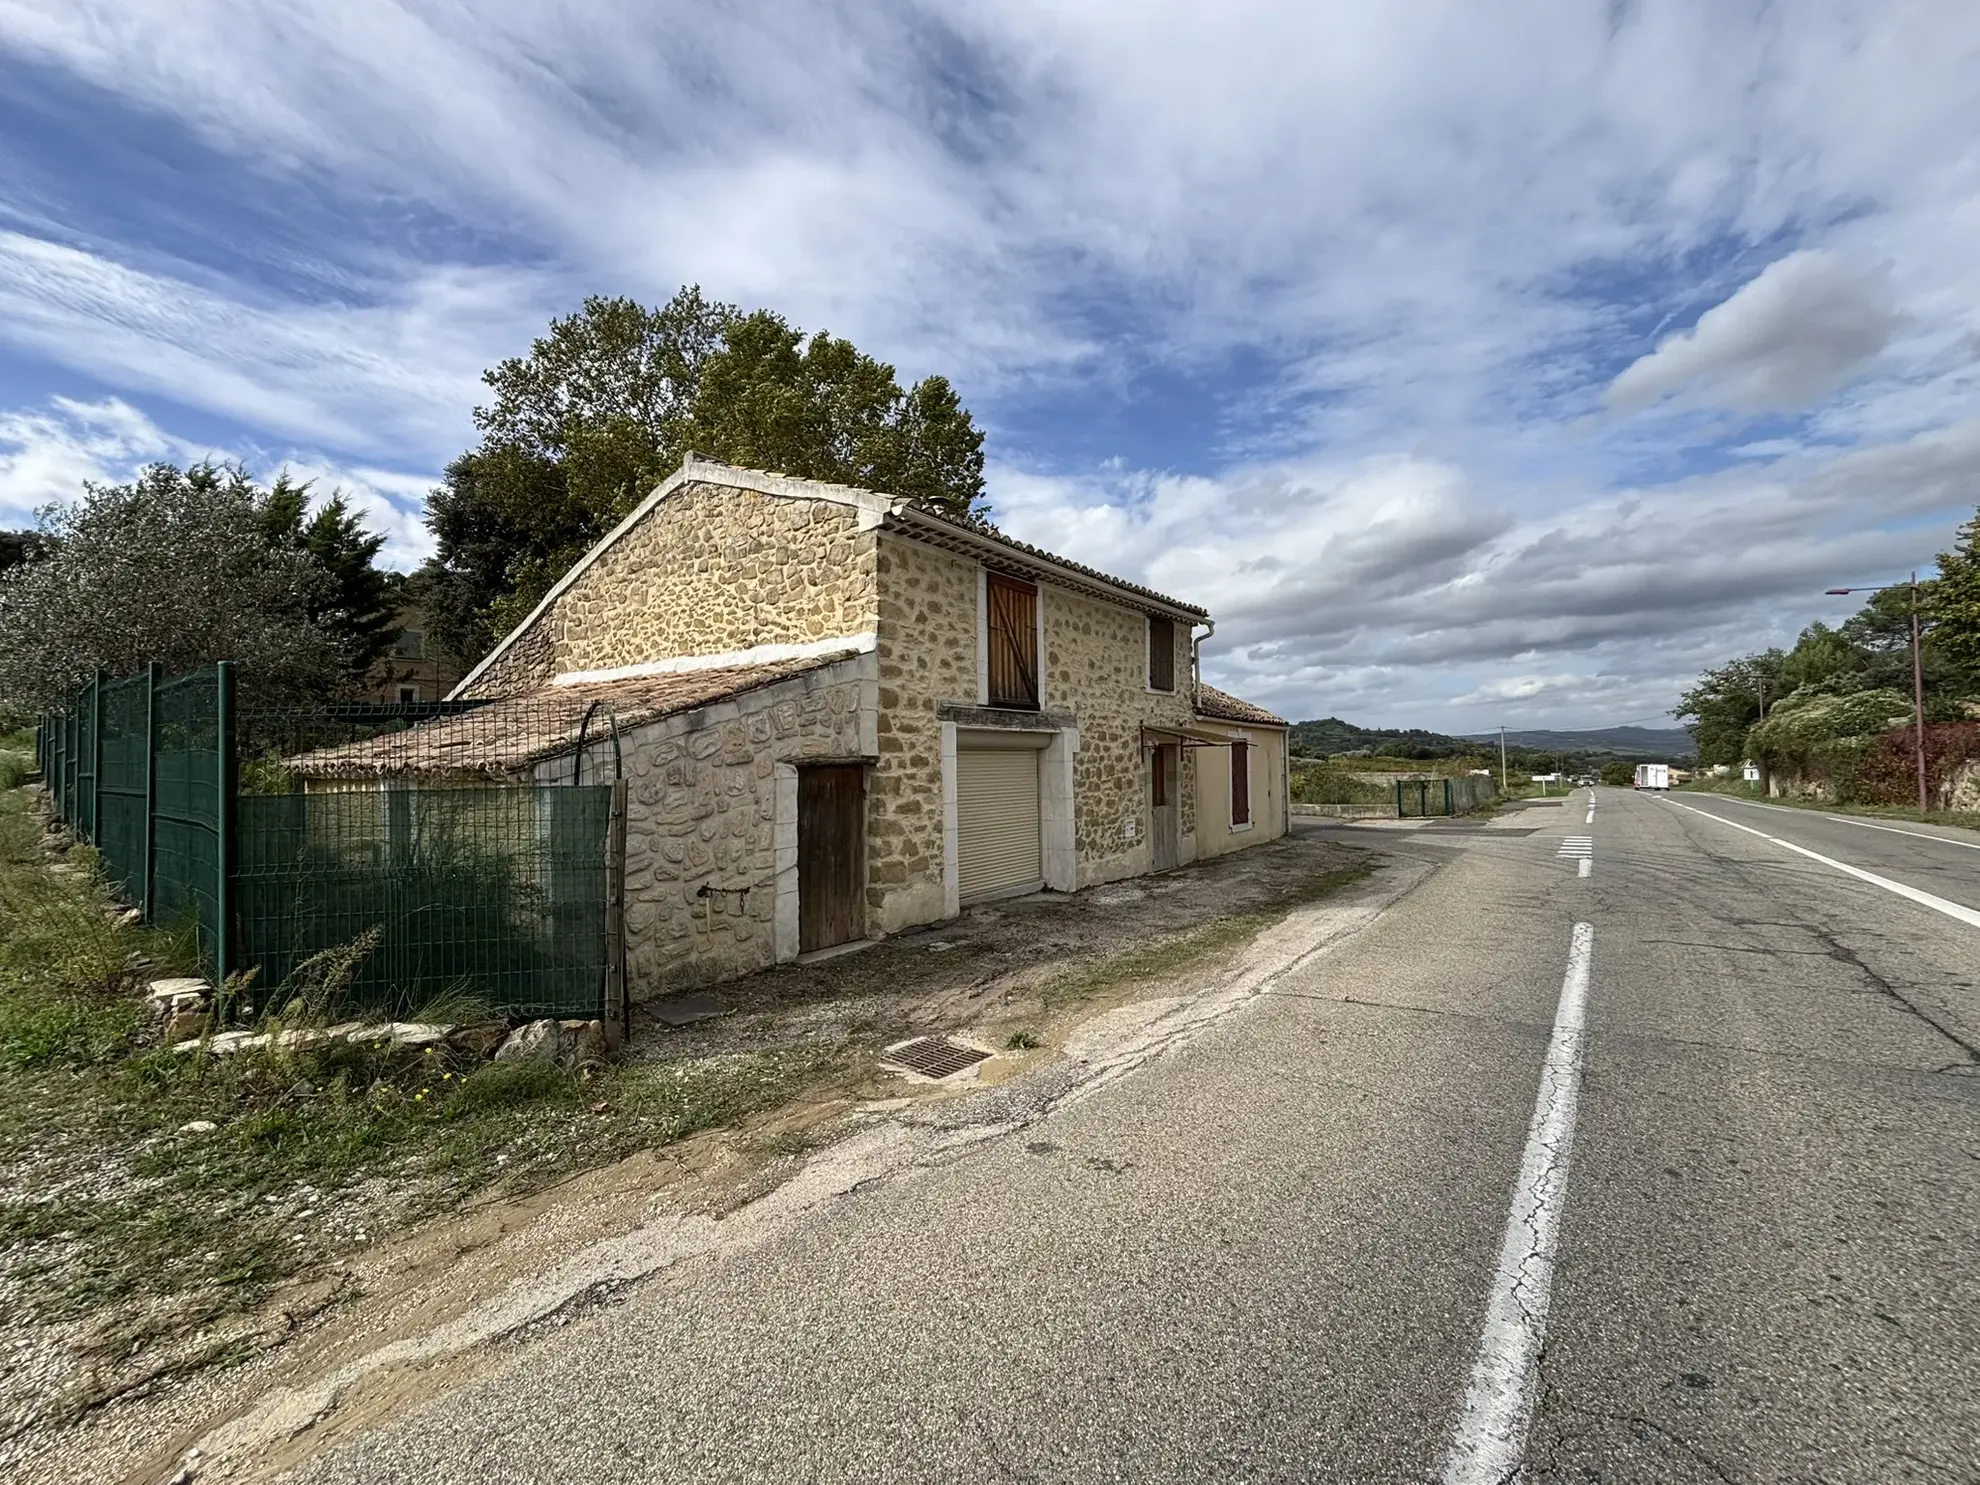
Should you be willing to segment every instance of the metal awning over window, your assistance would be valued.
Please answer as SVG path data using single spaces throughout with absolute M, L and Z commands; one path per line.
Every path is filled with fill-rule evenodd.
M 1162 745 L 1180 746 L 1185 748 L 1214 746 L 1219 747 L 1229 746 L 1233 739 L 1229 734 L 1186 724 L 1174 727 L 1142 726 L 1143 747 Z

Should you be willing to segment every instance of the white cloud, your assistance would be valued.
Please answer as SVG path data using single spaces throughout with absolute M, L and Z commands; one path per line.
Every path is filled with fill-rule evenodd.
M 1802 408 L 1832 390 L 1888 345 L 1900 322 L 1886 270 L 1862 271 L 1832 251 L 1802 250 L 1780 258 L 1718 306 L 1705 311 L 1691 330 L 1672 336 L 1624 370 L 1608 388 L 1608 402 L 1620 408 L 1639 408 L 1678 391 L 1743 411 Z
M 387 537 L 381 559 L 389 566 L 408 571 L 430 554 L 433 542 L 421 519 L 423 496 L 438 481 L 432 476 L 341 462 L 304 449 L 275 453 L 254 445 L 225 448 L 197 445 L 164 432 L 151 418 L 117 398 L 88 403 L 59 397 L 40 408 L 0 410 L 0 529 L 32 526 L 37 509 L 78 499 L 86 482 L 119 483 L 133 479 L 146 464 L 163 461 L 184 465 L 206 460 L 239 462 L 265 481 L 284 468 L 299 480 L 310 481 L 318 498 L 341 491 L 371 529 Z
M 118 398 L 89 403 L 56 397 L 46 408 L 0 411 L 0 526 L 15 528 L 31 526 L 36 509 L 76 498 L 85 481 L 118 482 L 129 478 L 149 461 L 186 458 L 186 446 L 159 429 L 148 417 Z
M 1409 720 L 1516 676 L 1581 675 L 1588 685 L 1521 703 L 1651 714 L 1699 664 L 1812 617 L 1800 594 L 1928 557 L 1978 492 L 1968 418 L 1980 389 L 1980 188 L 1969 146 L 1980 126 L 1980 11 L 1965 3 L 1561 7 L 1538 0 L 1404 9 L 1357 3 L 1071 6 L 1052 0 L 830 7 L 480 3 L 470 13 L 417 0 L 267 5 L 248 0 L 16 0 L 0 8 L 0 56 L 98 86 L 213 150 L 241 200 L 329 200 L 372 229 L 396 211 L 417 222 L 399 237 L 324 233 L 330 291 L 284 294 L 229 266 L 229 214 L 174 238 L 174 257 L 77 201 L 13 201 L 0 185 L 0 341 L 121 389 L 240 421 L 249 440 L 372 491 L 409 561 L 416 476 L 465 442 L 478 372 L 591 291 L 660 298 L 684 281 L 848 335 L 913 374 L 948 372 L 991 429 L 998 501 L 1012 530 L 1214 606 L 1217 674 L 1270 705 Z M 1200 446 L 1108 464 L 1101 425 L 1135 421 L 1149 368 L 1205 398 Z M 1756 442 L 1713 408 L 1805 410 L 1807 427 Z

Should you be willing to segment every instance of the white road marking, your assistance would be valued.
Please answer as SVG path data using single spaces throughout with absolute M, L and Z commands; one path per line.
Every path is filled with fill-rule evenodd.
M 1878 887 L 1974 927 L 1980 927 L 1980 912 L 1897 881 L 1875 874 L 1786 840 L 1706 811 L 1671 800 L 1674 806 L 1756 836 L 1857 879 Z
M 1980 842 L 1970 842 L 1916 830 L 1910 830 L 1851 817 L 1796 809 L 1791 807 L 1770 805 L 1733 796 L 1717 796 L 1745 806 L 1793 814 L 1813 814 L 1824 820 L 1923 839 L 1967 849 L 1980 850 Z
M 1592 856 L 1593 846 L 1592 837 L 1584 836 L 1565 837 L 1556 853 L 1558 857 Z
M 1589 878 L 1592 873 L 1592 857 L 1584 857 L 1579 861 L 1578 876 L 1582 878 Z
M 1520 1170 L 1516 1180 L 1493 1285 L 1486 1309 L 1480 1348 L 1444 1465 L 1442 1485 L 1500 1485 L 1520 1475 L 1537 1388 L 1537 1367 L 1545 1337 L 1556 1248 L 1578 1100 L 1584 1036 L 1583 1025 L 1592 959 L 1593 925 L 1579 922 L 1574 928 L 1569 958 Z
M 1594 817 L 1594 812 L 1592 806 L 1587 812 L 1584 823 L 1587 824 L 1592 824 Z

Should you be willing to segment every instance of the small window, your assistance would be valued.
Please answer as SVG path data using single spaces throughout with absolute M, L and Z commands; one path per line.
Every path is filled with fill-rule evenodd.
M 1171 692 L 1175 689 L 1175 639 L 1174 622 L 1170 617 L 1150 615 L 1148 619 L 1148 687 L 1154 691 Z
M 400 685 L 398 689 L 398 703 L 403 704 L 409 704 L 416 703 L 419 699 L 417 687 L 412 685 Z
M 1251 823 L 1249 742 L 1235 739 L 1231 745 L 1231 821 L 1234 826 L 1247 825 Z
M 394 643 L 393 653 L 396 658 L 407 660 L 424 660 L 424 637 L 422 631 L 407 629 L 400 631 Z
M 1037 589 L 1031 584 L 989 573 L 986 585 L 989 687 L 988 702 L 990 706 L 1030 709 L 1039 708 L 1037 610 Z

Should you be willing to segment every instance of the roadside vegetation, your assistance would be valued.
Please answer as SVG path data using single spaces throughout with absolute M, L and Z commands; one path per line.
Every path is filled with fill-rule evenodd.
M 37 1356 L 0 1384 L 0 1439 L 183 1368 L 244 1357 L 271 1337 L 251 1318 L 273 1295 L 324 1274 L 339 1256 L 483 1190 L 521 1193 L 580 1170 L 778 1106 L 829 1068 L 829 1056 L 778 1049 L 679 1063 L 628 1063 L 593 1075 L 535 1063 L 490 1063 L 475 1053 L 374 1044 L 214 1055 L 164 1047 L 141 1002 L 146 981 L 191 968 L 186 939 L 128 924 L 103 890 L 87 847 L 50 854 L 24 779 L 33 741 L 19 734 L 0 741 L 0 1078 L 0 1338 L 15 1356 Z M 311 982 L 270 998 L 269 1029 L 335 1017 L 337 981 L 353 967 L 349 956 L 316 964 Z M 320 1285 L 304 1308 L 334 1303 L 342 1290 Z
M 1754 761 L 1795 794 L 1820 806 L 1902 810 L 1906 817 L 1958 819 L 1980 803 L 1980 516 L 1960 527 L 1953 548 L 1938 555 L 1938 576 L 1871 591 L 1867 602 L 1835 627 L 1818 622 L 1803 630 L 1792 648 L 1756 651 L 1707 670 L 1682 698 L 1676 714 L 1690 723 L 1698 744 L 1699 772 Z M 1923 698 L 1927 795 L 1939 808 L 1918 812 L 1915 670 Z

